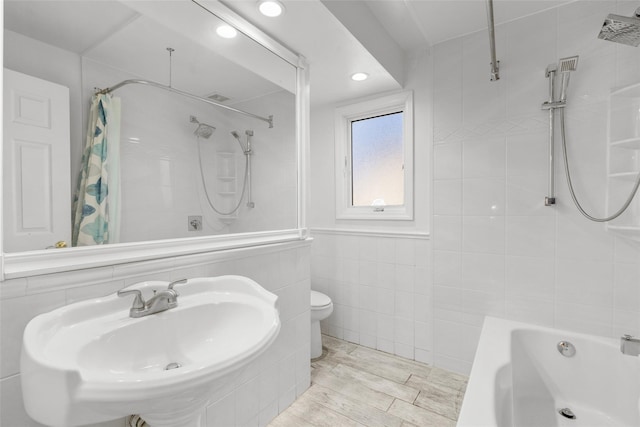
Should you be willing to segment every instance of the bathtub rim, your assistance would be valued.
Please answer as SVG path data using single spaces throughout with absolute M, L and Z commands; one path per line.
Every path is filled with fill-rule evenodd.
M 472 426 L 499 426 L 495 407 L 495 378 L 500 369 L 510 364 L 511 331 L 516 326 L 522 327 L 531 326 L 524 323 L 514 322 L 489 316 L 486 316 L 483 322 L 479 343 L 474 358 L 463 402 L 457 423 L 457 427 Z M 473 396 L 473 400 L 469 400 L 468 396 Z
M 576 339 L 586 339 L 608 345 L 614 345 L 615 338 L 583 333 L 557 328 L 487 316 L 484 320 L 465 395 L 457 423 L 457 427 L 485 426 L 500 426 L 496 409 L 496 377 L 501 369 L 506 368 L 511 369 L 511 346 L 514 331 L 538 331 L 551 333 L 555 335 L 561 334 Z M 467 399 L 468 396 L 473 396 L 473 401 Z

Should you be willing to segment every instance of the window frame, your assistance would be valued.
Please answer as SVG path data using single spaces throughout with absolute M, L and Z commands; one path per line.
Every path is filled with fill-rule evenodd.
M 335 109 L 335 164 L 336 186 L 336 219 L 395 220 L 414 220 L 414 175 L 413 171 L 414 159 L 413 91 L 405 91 L 392 94 L 364 100 Z M 403 111 L 403 136 L 404 186 L 404 205 L 374 206 L 352 206 L 352 151 L 351 136 L 352 122 L 398 112 Z

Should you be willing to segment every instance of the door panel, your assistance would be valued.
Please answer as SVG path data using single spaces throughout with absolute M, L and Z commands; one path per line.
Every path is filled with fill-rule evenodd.
M 71 230 L 71 207 L 69 165 L 70 152 L 69 91 L 66 87 L 4 68 L 4 132 L 3 139 L 4 161 L 3 169 L 4 179 L 4 248 L 6 252 L 12 252 L 42 249 L 53 246 L 59 241 L 70 242 Z

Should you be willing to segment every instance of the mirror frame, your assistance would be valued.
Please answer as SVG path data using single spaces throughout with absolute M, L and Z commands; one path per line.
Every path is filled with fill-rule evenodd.
M 5 253 L 3 249 L 3 209 L 4 200 L 2 178 L 0 173 L 0 281 L 39 275 L 65 272 L 142 261 L 247 247 L 308 239 L 308 230 L 306 222 L 308 185 L 307 175 L 309 160 L 309 69 L 304 57 L 291 51 L 254 25 L 237 14 L 218 0 L 190 0 L 234 27 L 256 42 L 296 68 L 296 111 L 297 187 L 297 228 L 292 229 L 173 239 L 69 248 L 63 250 L 55 249 L 10 253 Z M 4 21 L 4 11 L 0 6 L 0 20 Z M 3 160 L 3 150 L 0 150 L 0 165 Z M 3 42 L 4 31 L 0 36 L 0 47 Z M 0 96 L 4 89 L 0 86 Z M 0 104 L 0 114 L 4 107 Z

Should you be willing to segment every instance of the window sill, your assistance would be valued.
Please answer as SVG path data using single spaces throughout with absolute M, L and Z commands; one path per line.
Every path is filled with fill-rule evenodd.
M 394 207 L 387 206 L 383 207 L 350 207 L 336 213 L 336 219 L 357 220 L 405 220 L 409 221 L 413 220 L 413 212 L 408 210 L 404 207 Z

